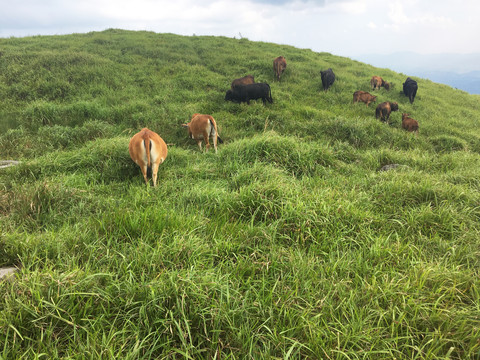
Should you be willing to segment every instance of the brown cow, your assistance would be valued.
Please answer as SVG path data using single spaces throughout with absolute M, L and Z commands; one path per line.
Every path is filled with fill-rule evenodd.
M 416 122 L 416 120 L 409 117 L 411 115 L 404 113 L 402 115 L 402 128 L 410 132 L 415 132 L 413 133 L 418 134 L 419 125 L 417 120 Z
M 254 77 L 255 76 L 249 75 L 233 80 L 231 84 L 231 89 L 235 89 L 234 88 L 239 85 L 255 84 Z
M 213 117 L 209 115 L 194 113 L 191 120 L 188 124 L 182 124 L 182 126 L 188 128 L 189 137 L 196 140 L 199 147 L 200 151 L 202 151 L 202 140 L 204 140 L 206 144 L 206 152 L 210 148 L 209 137 L 212 136 L 215 151 L 217 154 L 217 139 L 219 143 L 223 143 L 223 141 L 218 135 L 217 125 Z
M 275 72 L 276 79 L 277 78 L 279 81 L 282 74 L 285 70 L 287 66 L 286 59 L 282 56 L 276 57 L 273 63 L 273 67 Z
M 377 76 L 373 76 L 371 79 L 370 83 L 372 88 L 372 90 L 379 90 L 382 85 L 387 91 L 390 89 L 390 84 L 382 79 L 381 77 Z
M 146 184 L 148 184 L 147 175 L 147 168 L 151 167 L 152 172 L 153 186 L 156 187 L 158 167 L 166 159 L 168 151 L 167 146 L 163 139 L 156 133 L 144 127 L 140 132 L 134 135 L 131 139 L 129 145 L 129 153 L 133 161 L 140 166 Z
M 397 111 L 399 110 L 398 103 L 396 102 L 384 102 L 380 104 L 379 104 L 376 109 L 376 116 L 377 120 L 380 116 L 381 121 L 386 122 L 388 123 L 389 117 L 392 111 Z
M 359 90 L 360 91 L 356 91 L 353 95 L 353 103 L 360 101 L 364 102 L 368 108 L 369 103 L 372 102 L 376 102 L 376 96 L 374 96 L 367 92 Z

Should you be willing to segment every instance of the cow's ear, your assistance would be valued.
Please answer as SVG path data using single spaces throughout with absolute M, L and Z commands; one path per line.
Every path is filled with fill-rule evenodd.
M 183 124 L 180 126 L 185 127 L 187 127 L 188 129 L 189 124 Z

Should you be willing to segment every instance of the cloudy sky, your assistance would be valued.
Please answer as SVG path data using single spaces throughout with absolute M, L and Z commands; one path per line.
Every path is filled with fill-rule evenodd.
M 351 57 L 361 54 L 371 53 L 388 54 L 401 51 L 411 51 L 424 54 L 437 53 L 480 53 L 480 1 L 476 0 L 261 0 L 22 0 L 1 0 L 0 23 L 0 37 L 20 37 L 34 35 L 55 35 L 104 30 L 110 28 L 137 30 L 147 30 L 161 33 L 166 32 L 184 35 L 219 35 L 238 38 L 240 35 L 254 41 L 263 41 L 289 45 Z

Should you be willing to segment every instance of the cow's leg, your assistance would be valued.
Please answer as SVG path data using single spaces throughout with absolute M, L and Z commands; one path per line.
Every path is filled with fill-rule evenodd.
M 212 139 L 213 141 L 215 153 L 217 153 L 217 136 L 218 136 L 216 132 L 214 136 L 213 134 L 213 139 Z
M 206 152 L 208 152 L 209 148 L 210 148 L 209 137 L 208 133 L 205 128 L 204 132 L 203 130 L 203 135 L 206 145 Z
M 141 168 L 142 173 L 146 184 L 148 185 L 147 172 L 147 168 L 148 168 L 147 164 L 140 166 Z
M 152 174 L 153 186 L 156 187 L 157 179 L 157 175 L 159 164 L 157 163 L 152 163 Z
M 197 140 L 197 143 L 199 147 L 200 151 L 202 151 L 202 140 Z

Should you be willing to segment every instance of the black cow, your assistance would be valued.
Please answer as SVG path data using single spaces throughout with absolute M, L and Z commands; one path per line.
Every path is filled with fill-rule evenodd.
M 323 87 L 326 92 L 333 83 L 334 83 L 335 79 L 335 75 L 330 67 L 328 70 L 323 71 L 319 72 L 321 73 L 321 78 Z
M 250 104 L 250 100 L 262 99 L 264 106 L 266 103 L 266 101 L 273 103 L 270 86 L 266 83 L 253 83 L 255 84 L 240 85 L 226 92 L 225 100 L 229 100 L 238 103 L 247 102 L 245 103 Z
M 417 82 L 409 77 L 408 77 L 403 85 L 403 91 L 405 95 L 409 98 L 410 103 L 413 103 L 417 92 L 418 86 Z

